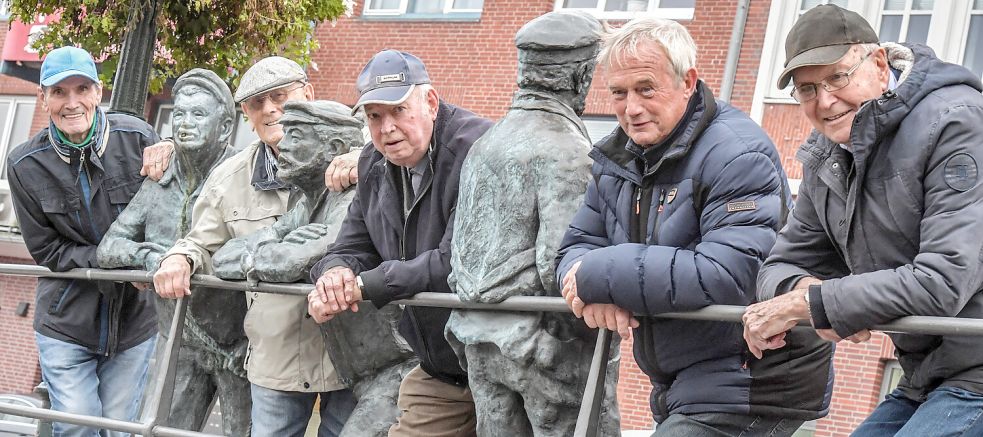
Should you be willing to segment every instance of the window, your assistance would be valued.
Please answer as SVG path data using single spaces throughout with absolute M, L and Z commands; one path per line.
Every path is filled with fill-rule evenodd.
M 230 142 L 233 147 L 237 150 L 241 150 L 259 138 L 252 129 L 242 112 L 237 110 L 236 117 L 236 122 L 232 134 Z M 173 137 L 173 127 L 171 124 L 171 115 L 173 108 L 173 104 L 166 104 L 159 107 L 157 116 L 154 125 L 155 129 L 161 137 Z
M 10 150 L 28 140 L 31 135 L 31 127 L 36 105 L 36 96 L 4 96 L 0 95 L 0 186 L 6 187 L 6 158 Z
M 885 362 L 884 370 L 879 399 L 878 397 L 878 402 L 883 401 L 886 395 L 892 392 L 898 385 L 903 375 L 903 370 L 897 360 L 892 360 Z
M 983 44 L 977 43 L 983 40 L 983 0 L 974 0 L 970 15 L 968 32 L 962 65 L 966 66 L 978 76 L 983 77 Z M 970 41 L 977 42 L 976 44 L 969 44 Z
M 586 128 L 587 127 L 589 139 L 592 144 L 597 142 L 614 131 L 614 129 L 618 127 L 618 122 L 615 116 L 584 116 L 582 119 Z
M 682 20 L 693 19 L 695 0 L 556 0 L 555 10 L 572 9 L 587 11 L 600 19 L 630 19 L 642 14 L 656 16 L 661 18 Z
M 363 17 L 370 18 L 426 19 L 458 19 L 471 20 L 479 18 L 483 7 L 483 0 L 366 0 Z
M 881 41 L 906 42 L 926 44 L 928 39 L 929 28 L 932 18 L 932 11 L 934 4 L 934 0 L 885 0 L 881 14 L 881 21 L 878 33 Z
M 11 0 L 0 0 L 0 19 L 5 20 L 9 18 L 10 10 L 10 4 Z

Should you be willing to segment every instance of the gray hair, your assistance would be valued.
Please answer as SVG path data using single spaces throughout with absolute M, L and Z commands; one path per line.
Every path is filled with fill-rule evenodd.
M 622 63 L 629 58 L 639 58 L 638 47 L 640 43 L 645 42 L 655 43 L 663 48 L 677 81 L 683 80 L 687 71 L 695 67 L 697 47 L 687 29 L 676 21 L 650 17 L 633 19 L 622 27 L 609 32 L 604 36 L 602 49 L 598 59 L 601 64 L 609 68 L 617 63 Z

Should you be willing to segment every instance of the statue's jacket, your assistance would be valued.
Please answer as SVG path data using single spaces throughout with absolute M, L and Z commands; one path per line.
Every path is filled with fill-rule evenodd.
M 796 155 L 803 164 L 803 178 L 796 207 L 759 276 L 759 294 L 783 293 L 783 284 L 807 274 L 823 279 L 818 295 L 810 296 L 812 317 L 819 328 L 823 322 L 844 338 L 861 329 L 910 315 L 983 319 L 983 232 L 979 232 L 983 208 L 983 187 L 980 183 L 978 166 L 983 160 L 983 85 L 976 74 L 961 66 L 941 61 L 928 46 L 884 43 L 892 68 L 900 72 L 898 87 L 864 103 L 856 112 L 851 137 L 852 153 L 815 131 Z M 890 333 L 904 375 L 898 385 L 906 397 L 923 403 L 928 393 L 941 386 L 956 387 L 983 394 L 983 337 L 968 335 L 930 335 Z
M 81 150 L 54 143 L 48 129 L 44 129 L 25 143 L 12 150 L 7 161 L 7 170 L 14 207 L 26 246 L 37 263 L 57 272 L 78 268 L 98 268 L 96 248 L 108 228 L 137 192 L 144 178 L 140 174 L 143 149 L 159 141 L 157 134 L 142 120 L 123 114 L 104 114 L 98 109 L 98 117 L 104 117 L 104 130 L 97 152 L 88 147 Z M 141 343 L 156 334 L 157 329 L 152 296 L 137 291 L 128 283 L 74 279 L 39 278 L 36 293 L 34 329 L 42 335 L 87 347 L 94 352 L 109 356 Z
M 441 101 L 434 127 L 435 146 L 431 152 L 432 170 L 427 172 L 421 184 L 422 191 L 408 215 L 404 219 L 402 193 L 398 168 L 388 162 L 374 147 L 366 146 L 359 160 L 358 168 L 360 177 L 355 197 L 335 243 L 311 271 L 313 281 L 333 266 L 347 266 L 364 279 L 363 297 L 380 309 L 391 301 L 410 297 L 420 292 L 452 292 L 447 284 L 455 208 L 457 201 L 461 167 L 472 143 L 491 126 L 492 122 L 460 108 Z M 439 380 L 458 385 L 466 385 L 467 377 L 443 334 L 451 309 L 406 306 L 399 324 L 399 331 L 420 359 L 422 369 Z
M 104 268 L 138 268 L 150 271 L 157 270 L 161 255 L 180 238 L 187 234 L 191 226 L 192 209 L 204 186 L 203 182 L 194 187 L 188 187 L 176 151 L 159 182 L 147 178 L 125 210 L 120 214 L 107 232 L 97 251 L 98 263 Z M 184 338 L 201 338 L 204 334 L 210 338 L 198 341 L 203 347 L 221 355 L 228 355 L 220 346 L 229 347 L 245 339 L 242 324 L 246 308 L 245 297 L 242 292 L 195 286 L 190 297 Z M 161 332 L 165 336 L 173 315 L 175 301 L 162 298 L 156 302 L 158 320 Z M 232 157 L 237 151 L 227 144 L 216 157 L 213 165 L 202 177 L 208 174 L 226 160 Z M 155 251 L 144 248 L 145 243 L 156 244 Z M 234 360 L 225 359 L 227 366 Z
M 664 143 L 644 149 L 634 144 L 620 127 L 593 147 L 593 179 L 561 245 L 556 278 L 563 278 L 575 262 L 583 261 L 576 274 L 578 295 L 585 303 L 611 303 L 636 313 L 641 325 L 634 330 L 634 356 L 652 383 L 651 406 L 656 422 L 664 421 L 670 414 L 716 412 L 776 416 L 808 421 L 828 413 L 832 384 L 832 347 L 809 330 L 790 330 L 785 348 L 767 352 L 761 361 L 751 356 L 744 341 L 741 323 L 663 319 L 648 316 L 669 312 L 693 311 L 709 305 L 747 305 L 755 301 L 755 279 L 759 268 L 774 243 L 791 200 L 779 154 L 763 130 L 741 111 L 716 100 L 701 80 L 682 119 Z
M 344 388 L 327 353 L 318 325 L 307 314 L 307 297 L 254 292 L 246 294 L 248 309 L 244 322 L 244 329 L 249 341 L 246 363 L 247 376 L 250 382 L 273 390 L 304 392 L 328 392 Z M 300 190 L 287 188 L 260 190 L 251 184 L 258 153 L 265 153 L 263 143 L 257 141 L 218 166 L 208 177 L 192 212 L 192 228 L 186 237 L 177 241 L 164 257 L 174 254 L 183 254 L 192 258 L 196 271 L 211 272 L 211 255 L 230 239 L 244 236 L 270 226 L 279 220 L 293 202 L 292 197 L 303 196 Z

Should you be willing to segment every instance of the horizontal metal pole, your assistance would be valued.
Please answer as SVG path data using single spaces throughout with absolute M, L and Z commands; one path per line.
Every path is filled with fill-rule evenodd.
M 570 311 L 561 297 L 515 296 L 495 304 L 461 302 L 456 295 L 445 293 L 420 293 L 409 299 L 394 301 L 404 305 L 504 311 L 541 311 L 566 312 Z M 887 332 L 935 335 L 966 335 L 983 336 L 983 319 L 924 316 L 907 316 L 888 323 L 872 326 L 871 330 Z M 135 270 L 75 269 L 70 271 L 54 273 L 41 266 L 10 264 L 0 264 L 0 274 L 45 277 L 72 278 L 137 282 L 151 282 L 153 273 Z M 213 276 L 197 274 L 192 277 L 192 284 L 224 289 L 282 294 L 305 295 L 313 288 L 310 284 L 249 283 L 244 281 L 226 281 Z M 740 322 L 744 311 L 744 306 L 722 305 L 712 305 L 692 312 L 664 313 L 654 317 L 677 319 Z M 807 322 L 801 322 L 801 326 L 808 326 Z
M 45 420 L 52 422 L 68 423 L 95 428 L 126 432 L 133 434 L 143 434 L 145 430 L 145 424 L 64 412 L 47 409 L 0 403 L 0 413 Z M 154 435 L 166 437 L 211 437 L 215 435 L 161 426 L 154 426 L 153 431 Z

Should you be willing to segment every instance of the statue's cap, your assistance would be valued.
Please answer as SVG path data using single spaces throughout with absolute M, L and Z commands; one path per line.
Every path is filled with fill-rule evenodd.
M 198 86 L 212 94 L 226 110 L 226 114 L 235 117 L 235 113 L 233 97 L 226 83 L 215 73 L 209 70 L 199 68 L 195 68 L 183 74 L 176 80 L 172 90 L 172 94 L 177 95 L 182 87 L 189 85 L 193 85 Z
M 544 52 L 525 57 L 524 61 L 533 63 L 552 64 L 589 59 L 594 57 L 601 38 L 601 24 L 597 19 L 584 12 L 574 11 L 554 11 L 540 16 L 528 22 L 520 28 L 516 35 L 515 40 L 516 47 L 521 51 L 530 52 Z
M 361 130 L 362 120 L 353 116 L 351 108 L 339 102 L 324 100 L 316 101 L 289 101 L 284 104 L 284 113 L 278 122 L 285 126 L 295 124 L 311 124 L 326 125 L 330 127 L 353 127 Z
M 235 102 L 239 103 L 256 95 L 287 86 L 296 82 L 307 82 L 308 78 L 306 73 L 302 67 L 294 61 L 283 57 L 273 56 L 260 60 L 245 72 L 235 93 Z

